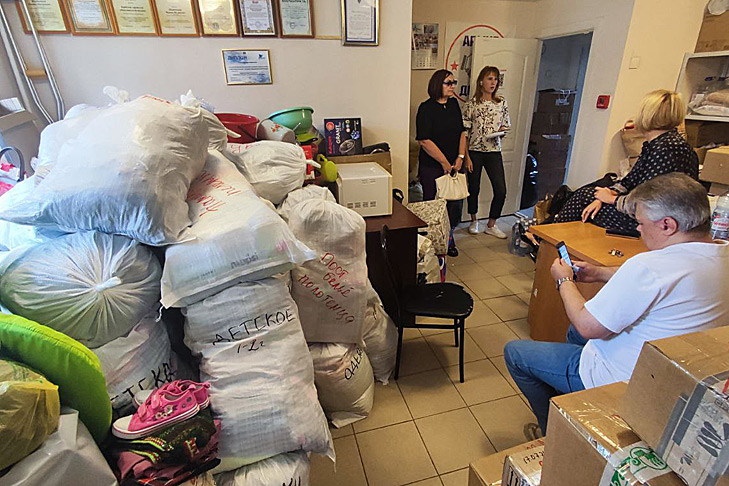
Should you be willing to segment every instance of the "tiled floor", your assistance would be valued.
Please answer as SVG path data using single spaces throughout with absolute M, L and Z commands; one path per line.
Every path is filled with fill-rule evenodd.
M 508 374 L 503 359 L 503 345 L 510 340 L 528 338 L 527 307 L 535 265 L 528 259 L 508 254 L 506 241 L 483 235 L 471 236 L 461 227 L 456 233 L 461 256 L 449 259 L 448 280 L 464 284 L 475 299 L 475 310 L 466 322 L 465 383 L 458 383 L 458 355 L 453 340 L 453 332 L 448 330 L 409 330 L 405 333 L 400 378 L 387 386 L 377 385 L 373 410 L 367 419 L 333 432 L 337 457 L 336 472 L 330 461 L 317 456 L 313 459 L 310 482 L 312 486 L 468 486 L 468 464 L 478 458 L 526 441 L 522 431 L 525 423 L 537 421 Z M 498 222 L 507 231 L 509 220 Z

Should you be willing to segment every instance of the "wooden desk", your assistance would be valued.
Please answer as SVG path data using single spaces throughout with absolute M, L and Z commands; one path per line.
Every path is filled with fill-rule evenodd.
M 528 319 L 531 339 L 546 341 L 563 342 L 570 323 L 563 306 L 562 301 L 550 273 L 550 267 L 558 255 L 556 244 L 564 240 L 571 258 L 602 266 L 618 266 L 634 255 L 648 251 L 640 239 L 625 238 L 605 235 L 605 228 L 579 222 L 570 222 L 547 225 L 534 226 L 529 229 L 533 234 L 542 238 L 538 255 L 534 282 L 530 299 Z M 592 298 L 604 284 L 600 283 L 577 283 L 578 288 L 586 299 Z M 618 249 L 623 253 L 623 257 L 612 256 L 609 252 L 613 249 Z
M 392 316 L 396 315 L 394 296 L 389 290 L 391 286 L 387 278 L 385 262 L 383 261 L 380 240 L 380 232 L 383 226 L 387 225 L 390 231 L 389 252 L 394 272 L 398 273 L 403 285 L 414 285 L 416 281 L 417 261 L 417 229 L 428 225 L 396 200 L 393 200 L 393 213 L 389 216 L 369 217 L 365 218 L 366 226 L 366 245 L 368 274 L 370 282 L 379 295 L 387 312 Z

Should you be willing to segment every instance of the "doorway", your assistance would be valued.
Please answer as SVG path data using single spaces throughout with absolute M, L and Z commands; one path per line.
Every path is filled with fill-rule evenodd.
M 529 137 L 528 153 L 534 158 L 527 157 L 527 162 L 523 175 L 523 182 L 520 212 L 530 214 L 535 203 L 549 194 L 553 194 L 565 181 L 569 170 L 571 153 L 586 73 L 592 36 L 591 32 L 543 40 L 532 121 Z

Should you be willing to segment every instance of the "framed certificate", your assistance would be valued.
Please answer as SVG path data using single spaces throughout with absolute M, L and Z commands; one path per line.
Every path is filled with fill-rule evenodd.
M 272 77 L 270 61 L 270 54 L 269 50 L 240 50 L 226 49 L 222 51 L 227 85 L 259 85 L 272 84 Z
M 158 29 L 160 36 L 200 36 L 198 27 L 193 0 L 154 0 L 154 6 L 157 18 L 158 25 Z
M 273 0 L 238 0 L 243 36 L 275 36 L 277 33 L 274 11 Z
M 201 22 L 202 34 L 206 36 L 240 36 L 237 18 L 235 0 L 197 0 L 198 10 Z
M 118 34 L 123 35 L 157 35 L 157 30 L 154 12 L 150 0 L 110 0 L 112 8 L 113 18 Z
M 27 7 L 34 26 L 37 32 L 42 33 L 70 33 L 66 13 L 62 4 L 59 0 L 26 0 Z M 22 7 L 20 1 L 16 0 L 16 4 L 24 31 L 29 34 L 31 31 Z
M 379 0 L 341 0 L 342 16 L 342 41 L 344 45 L 378 46 L 379 42 Z
M 281 37 L 287 37 L 310 38 L 314 37 L 314 25 L 312 4 L 313 0 L 277 0 L 278 4 L 279 33 Z
M 106 0 L 66 0 L 66 4 L 71 26 L 71 30 L 74 35 L 112 35 L 116 33 L 109 12 Z

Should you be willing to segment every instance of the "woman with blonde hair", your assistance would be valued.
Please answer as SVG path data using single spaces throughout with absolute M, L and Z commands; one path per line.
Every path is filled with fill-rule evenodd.
M 638 222 L 630 215 L 626 204 L 629 193 L 637 186 L 660 175 L 675 172 L 683 172 L 698 181 L 698 158 L 694 150 L 678 132 L 676 128 L 683 122 L 686 112 L 686 105 L 678 93 L 666 90 L 656 90 L 645 96 L 641 103 L 638 115 L 635 121 L 636 128 L 645 134 L 647 141 L 643 144 L 642 151 L 635 165 L 625 177 L 609 187 L 585 186 L 576 191 L 565 204 L 555 219 L 556 222 L 576 221 L 591 222 L 602 227 L 626 230 L 636 230 Z

